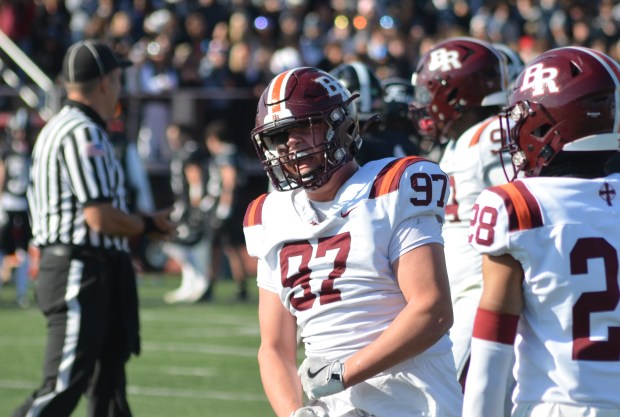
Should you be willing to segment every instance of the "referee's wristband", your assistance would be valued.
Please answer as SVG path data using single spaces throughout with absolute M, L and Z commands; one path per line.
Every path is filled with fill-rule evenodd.
M 144 227 L 142 233 L 143 235 L 147 235 L 153 232 L 161 232 L 157 226 L 156 225 L 153 218 L 151 216 L 145 215 L 140 215 L 140 216 L 143 221 Z

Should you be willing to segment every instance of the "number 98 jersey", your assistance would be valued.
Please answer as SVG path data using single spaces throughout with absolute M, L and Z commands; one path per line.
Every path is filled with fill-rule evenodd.
M 599 179 L 553 178 L 530 178 L 491 188 L 480 194 L 473 208 L 469 238 L 471 245 L 480 253 L 494 255 L 509 254 L 521 263 L 524 272 L 523 293 L 524 305 L 517 332 L 515 376 L 518 384 L 514 397 L 516 403 L 547 402 L 571 404 L 580 403 L 607 408 L 619 408 L 618 382 L 620 373 L 620 284 L 619 265 L 620 243 L 620 200 L 616 194 L 620 189 L 620 175 L 616 174 Z
M 435 163 L 415 156 L 400 159 L 388 158 L 365 164 L 341 187 L 333 201 L 319 204 L 320 217 L 302 189 L 264 194 L 249 205 L 244 220 L 244 231 L 249 254 L 258 258 L 258 286 L 278 294 L 283 304 L 296 318 L 308 356 L 318 356 L 328 359 L 342 359 L 375 340 L 395 318 L 406 304 L 392 269 L 395 258 L 418 245 L 434 242 L 442 243 L 441 230 L 449 187 L 446 176 Z M 390 244 L 395 238 L 394 231 L 404 224 L 415 226 L 422 223 L 428 225 L 415 243 L 397 254 Z M 446 336 L 436 344 L 436 350 L 448 351 L 451 345 Z

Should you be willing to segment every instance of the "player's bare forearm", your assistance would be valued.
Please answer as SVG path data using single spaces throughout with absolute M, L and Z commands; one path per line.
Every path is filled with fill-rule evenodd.
M 258 354 L 258 359 L 263 386 L 268 399 L 274 411 L 278 417 L 289 417 L 291 413 L 303 405 L 301 382 L 297 374 L 296 356 L 297 352 L 296 323 L 294 318 L 282 305 L 277 294 L 259 287 L 259 322 L 261 338 L 261 344 Z
M 483 291 L 480 302 L 480 308 L 492 311 L 517 315 L 521 314 L 523 307 L 522 282 L 524 274 L 521 264 L 510 255 L 494 256 L 483 254 L 482 268 L 484 284 Z
M 428 244 L 417 248 L 402 256 L 394 265 L 401 289 L 408 303 L 386 330 L 372 343 L 350 357 L 345 363 L 344 383 L 347 387 L 363 381 L 405 360 L 421 353 L 438 341 L 451 327 L 454 320 L 442 245 Z
M 352 386 L 369 378 L 403 361 L 420 354 L 439 340 L 451 327 L 453 320 L 452 310 L 443 306 L 434 306 L 425 309 L 409 304 L 397 317 L 378 339 L 346 360 L 344 380 L 346 387 Z
M 289 417 L 291 413 L 299 408 L 303 405 L 302 389 L 299 379 L 295 362 L 291 363 L 283 361 L 281 353 L 269 348 L 261 347 L 258 356 L 262 383 L 266 394 L 272 408 L 278 417 Z

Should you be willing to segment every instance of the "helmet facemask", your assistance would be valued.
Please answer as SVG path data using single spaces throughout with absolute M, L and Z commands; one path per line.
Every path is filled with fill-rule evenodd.
M 412 84 L 415 88 L 414 97 L 411 103 L 409 103 L 409 117 L 413 124 L 415 130 L 424 137 L 439 141 L 441 138 L 441 131 L 430 114 L 428 108 L 431 104 L 433 96 L 427 85 L 417 85 L 417 75 L 415 72 L 412 76 Z
M 561 149 L 564 142 L 561 135 L 561 123 L 556 122 L 550 113 L 539 103 L 527 101 L 520 101 L 504 110 L 500 116 L 500 121 L 502 140 L 502 163 L 508 181 L 514 180 L 520 172 L 524 172 L 525 176 L 538 176 L 542 168 L 548 165 Z M 503 155 L 507 151 L 511 156 L 511 163 L 514 172 L 512 176 L 507 173 Z

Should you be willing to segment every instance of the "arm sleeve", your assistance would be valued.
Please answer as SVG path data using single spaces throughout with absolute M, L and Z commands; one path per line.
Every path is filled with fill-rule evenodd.
M 475 381 L 475 383 L 466 384 L 463 408 L 463 417 L 476 417 L 499 416 L 504 415 L 505 405 L 509 377 L 514 363 L 514 342 L 518 324 L 519 316 L 491 311 L 479 308 L 475 318 L 471 348 L 470 364 L 467 377 L 467 381 Z
M 471 344 L 471 356 L 467 379 L 473 382 L 466 385 L 464 396 L 463 411 L 463 417 L 477 417 L 500 416 L 504 415 L 506 393 L 508 377 L 514 360 L 513 346 L 477 338 L 473 338 Z

